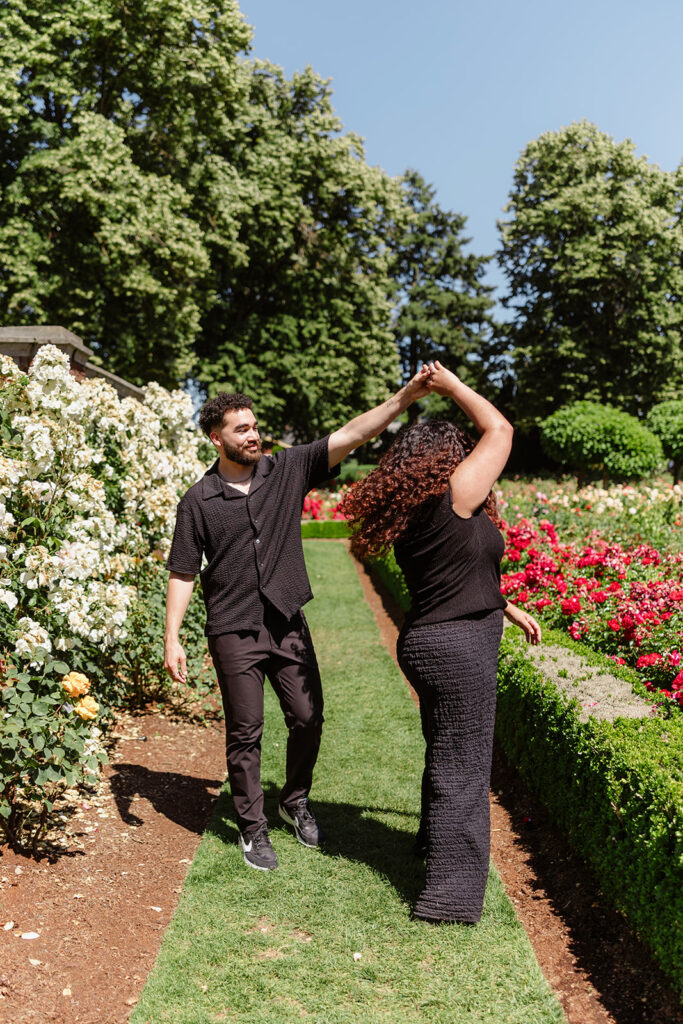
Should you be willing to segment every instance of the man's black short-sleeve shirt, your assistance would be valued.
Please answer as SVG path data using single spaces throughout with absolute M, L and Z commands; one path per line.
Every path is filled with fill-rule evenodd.
M 207 613 L 206 635 L 214 635 L 241 630 L 258 630 L 263 622 L 263 598 L 289 619 L 313 596 L 304 563 L 300 522 L 304 499 L 309 490 L 337 474 L 339 468 L 328 469 L 328 436 L 310 444 L 299 445 L 259 459 L 248 495 L 230 486 L 218 472 L 218 459 L 200 481 L 188 490 L 179 503 L 173 540 L 167 564 L 168 570 L 181 574 L 200 574 Z M 203 554 L 208 564 L 201 570 Z

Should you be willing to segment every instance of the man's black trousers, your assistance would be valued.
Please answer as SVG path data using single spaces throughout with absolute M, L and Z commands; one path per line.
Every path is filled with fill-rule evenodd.
M 264 720 L 264 677 L 268 678 L 278 697 L 289 732 L 286 759 L 286 780 L 280 795 L 280 804 L 291 806 L 308 794 L 312 784 L 312 774 L 319 750 L 323 719 L 323 701 L 320 675 L 310 633 L 302 611 L 288 621 L 271 607 L 264 612 L 264 624 L 258 632 L 243 631 L 210 636 L 208 641 L 222 696 L 226 722 L 226 752 L 229 779 L 240 832 L 250 832 L 265 824 L 264 799 L 260 776 L 261 744 Z

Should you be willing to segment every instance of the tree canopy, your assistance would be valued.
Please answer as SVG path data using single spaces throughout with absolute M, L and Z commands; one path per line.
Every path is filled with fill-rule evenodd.
M 399 291 L 394 323 L 394 333 L 399 352 L 404 379 L 409 379 L 423 362 L 440 359 L 471 386 L 486 387 L 486 368 L 483 358 L 493 328 L 491 288 L 482 282 L 488 259 L 464 251 L 471 240 L 463 235 L 467 217 L 441 208 L 435 200 L 435 190 L 413 169 L 404 175 L 401 183 L 407 207 L 413 215 L 393 240 L 392 273 Z M 415 405 L 409 411 L 418 412 Z
M 253 391 L 262 420 L 275 432 L 289 427 L 298 438 L 324 432 L 364 405 L 381 400 L 399 377 L 391 330 L 392 281 L 389 272 L 388 233 L 402 230 L 406 215 L 398 182 L 365 163 L 360 139 L 343 131 L 331 107 L 329 86 L 309 69 L 288 81 L 277 67 L 247 58 L 251 33 L 234 0 L 143 0 L 128 6 L 117 0 L 46 0 L 37 6 L 26 1 L 0 2 L 0 312 L 7 323 L 61 322 L 82 336 L 109 368 L 137 382 L 152 378 L 171 384 L 193 375 L 211 392 L 223 388 Z
M 643 414 L 653 402 L 675 397 L 683 383 L 683 354 L 681 348 L 683 269 L 683 228 L 681 224 L 681 173 L 669 174 L 636 155 L 631 141 L 618 142 L 585 121 L 543 135 L 528 145 L 517 163 L 505 219 L 500 222 L 502 242 L 497 258 L 510 286 L 506 304 L 515 316 L 508 330 L 512 374 L 515 379 L 517 417 L 520 424 L 530 426 L 559 406 L 580 398 L 609 402 L 634 414 Z

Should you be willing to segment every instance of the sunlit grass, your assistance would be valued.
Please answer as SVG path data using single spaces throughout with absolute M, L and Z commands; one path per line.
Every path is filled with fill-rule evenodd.
M 310 541 L 305 550 L 316 598 L 307 615 L 316 641 L 326 693 L 326 726 L 311 801 L 330 838 L 325 853 L 300 847 L 276 816 L 277 792 L 283 778 L 285 730 L 276 700 L 268 693 L 262 769 L 273 842 L 282 864 L 277 872 L 261 873 L 246 867 L 237 848 L 230 797 L 224 792 L 186 880 L 179 907 L 165 938 L 159 959 L 132 1018 L 133 1024 L 206 1024 L 217 1020 L 265 1024 L 310 1021 L 316 1024 L 441 1024 L 445 1022 L 532 1024 L 564 1021 L 562 1011 L 545 983 L 525 935 L 494 871 L 489 878 L 483 921 L 479 926 L 434 926 L 410 920 L 410 909 L 421 887 L 424 868 L 409 852 L 417 825 L 419 782 L 423 753 L 418 716 L 402 678 L 384 647 L 344 546 Z

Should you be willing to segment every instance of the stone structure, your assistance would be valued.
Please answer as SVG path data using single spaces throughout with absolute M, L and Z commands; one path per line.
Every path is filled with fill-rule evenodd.
M 93 353 L 76 334 L 60 326 L 37 326 L 33 327 L 0 327 L 0 353 L 10 356 L 22 370 L 27 370 L 38 348 L 45 344 L 53 344 L 68 355 L 72 373 L 78 380 L 87 377 L 101 377 L 113 386 L 120 397 L 132 397 L 142 401 L 143 393 L 141 388 L 126 381 L 116 375 L 89 361 Z

